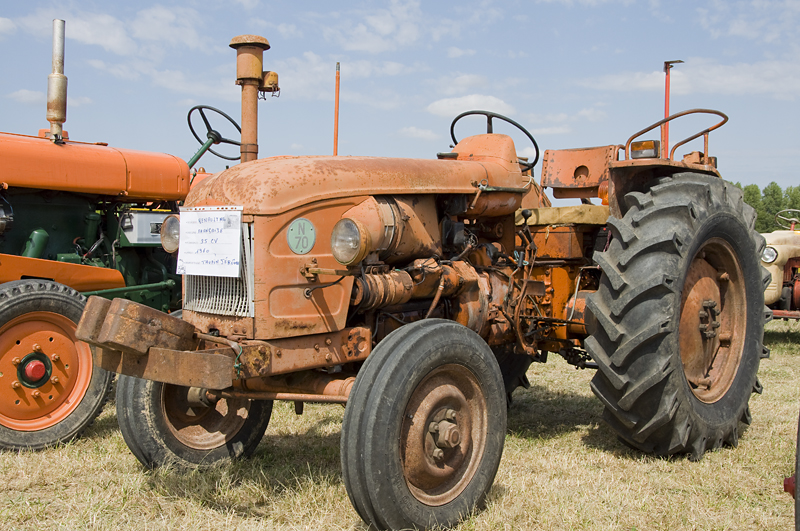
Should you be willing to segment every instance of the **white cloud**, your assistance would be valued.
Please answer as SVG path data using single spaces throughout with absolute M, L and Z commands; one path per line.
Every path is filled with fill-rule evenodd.
M 513 107 L 497 97 L 480 94 L 473 94 L 455 98 L 447 98 L 438 100 L 427 106 L 426 110 L 432 114 L 447 117 L 453 117 L 462 112 L 470 110 L 484 110 L 496 112 L 500 114 L 509 115 L 513 114 L 515 111 Z
M 789 60 L 769 60 L 752 63 L 720 64 L 713 60 L 700 58 L 691 58 L 684 64 L 672 70 L 671 77 L 671 92 L 682 95 L 700 93 L 709 94 L 746 95 L 765 95 L 780 99 L 794 99 L 800 92 L 800 62 Z M 660 72 L 623 72 L 579 82 L 579 85 L 602 90 L 627 91 L 664 91 L 664 74 Z
M 476 51 L 471 49 L 463 49 L 453 46 L 452 46 L 447 49 L 447 58 L 456 58 L 466 56 L 471 56 L 475 55 Z
M 68 107 L 78 107 L 88 105 L 94 102 L 88 97 L 79 96 L 77 97 L 72 97 L 68 96 L 67 103 L 68 101 Z
M 697 8 L 699 23 L 715 37 L 729 36 L 745 38 L 751 40 L 759 40 L 766 43 L 774 43 L 788 39 L 792 40 L 796 39 L 796 30 L 800 16 L 800 3 L 796 0 L 758 0 L 750 1 L 710 0 L 709 7 Z
M 204 41 L 197 32 L 196 28 L 201 27 L 201 18 L 195 9 L 174 7 L 170 8 L 157 5 L 150 8 L 139 11 L 130 25 L 133 37 L 140 40 L 162 44 L 166 43 L 191 49 L 204 48 Z
M 490 81 L 485 76 L 476 74 L 468 74 L 452 73 L 441 77 L 434 81 L 437 92 L 443 95 L 450 96 L 472 92 L 476 90 L 487 90 Z
M 421 129 L 414 126 L 406 127 L 402 128 L 397 132 L 402 136 L 410 138 L 416 138 L 426 140 L 436 140 L 440 138 L 440 136 L 432 131 L 427 129 Z
M 245 8 L 247 10 L 249 10 L 253 9 L 259 5 L 259 0 L 233 0 L 233 2 L 238 4 Z
M 293 143 L 290 145 L 290 149 L 297 151 L 303 149 L 303 147 L 301 144 Z
M 40 104 L 44 105 L 46 101 L 46 96 L 44 92 L 21 89 L 7 95 L 7 97 L 23 104 Z
M 276 28 L 282 37 L 287 38 L 298 38 L 303 36 L 303 32 L 297 28 L 294 24 L 280 23 Z
M 16 28 L 16 24 L 11 20 L 7 18 L 0 17 L 0 39 L 5 35 L 9 35 L 15 32 Z

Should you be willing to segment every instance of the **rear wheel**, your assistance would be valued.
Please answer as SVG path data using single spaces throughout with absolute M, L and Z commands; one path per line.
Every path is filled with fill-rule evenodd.
M 491 350 L 477 334 L 458 324 L 442 320 L 425 320 L 399 328 L 383 340 L 367 360 L 351 392 L 342 428 L 341 450 L 343 473 L 348 494 L 356 509 L 365 521 L 380 529 L 426 528 L 432 526 L 452 526 L 482 504 L 493 482 L 501 458 L 506 426 L 505 393 L 501 373 Z
M 190 388 L 120 375 L 116 395 L 117 415 L 122 435 L 132 452 L 142 464 L 149 468 L 164 466 L 175 466 L 179 468 L 191 468 L 233 458 L 248 457 L 254 452 L 265 432 L 271 416 L 272 401 L 253 401 L 246 399 L 221 399 L 208 405 L 198 404 L 196 400 L 190 400 Z
M 766 310 L 763 296 L 765 273 L 758 262 L 764 239 L 753 230 L 754 211 L 743 203 L 740 190 L 719 178 L 693 174 L 680 174 L 665 178 L 644 193 L 633 192 L 624 197 L 629 208 L 622 219 L 608 219 L 613 239 L 606 252 L 594 254 L 604 273 L 599 290 L 591 297 L 587 305 L 594 318 L 594 332 L 585 345 L 600 368 L 592 381 L 592 389 L 605 405 L 604 417 L 625 442 L 644 451 L 663 455 L 688 452 L 697 460 L 707 450 L 738 442 L 739 422 L 750 423 L 748 403 L 751 392 L 762 389 L 756 377 L 760 359 L 767 352 L 762 343 Z
M 10 449 L 38 449 L 70 440 L 87 428 L 101 411 L 109 393 L 113 375 L 93 365 L 91 346 L 77 340 L 75 332 L 85 304 L 85 298 L 75 290 L 55 282 L 38 280 L 21 280 L 0 285 L 0 447 Z

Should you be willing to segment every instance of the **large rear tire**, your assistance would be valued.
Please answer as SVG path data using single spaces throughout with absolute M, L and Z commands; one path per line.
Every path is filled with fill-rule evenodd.
M 365 362 L 350 395 L 342 427 L 341 450 L 343 474 L 349 497 L 360 516 L 368 523 L 379 529 L 427 528 L 433 526 L 452 526 L 482 505 L 496 475 L 503 449 L 506 425 L 505 389 L 499 367 L 490 348 L 477 334 L 462 326 L 447 320 L 425 320 L 401 327 L 385 338 Z
M 51 281 L 39 280 L 19 280 L 0 285 L 0 449 L 39 449 L 71 440 L 82 433 L 100 413 L 109 395 L 113 374 L 94 366 L 91 347 L 75 338 L 75 331 L 87 300 L 78 292 L 68 287 Z
M 120 375 L 117 385 L 116 403 L 118 420 L 123 438 L 132 452 L 143 465 L 149 468 L 165 466 L 187 469 L 213 464 L 217 462 L 252 455 L 262 438 L 270 420 L 272 408 L 272 401 L 253 401 L 246 399 L 222 399 L 208 406 L 199 406 L 188 401 L 189 388 Z
M 628 209 L 622 219 L 609 218 L 613 239 L 605 252 L 596 252 L 594 258 L 604 272 L 599 290 L 586 303 L 595 324 L 585 346 L 599 367 L 590 386 L 605 406 L 604 417 L 624 442 L 643 451 L 663 455 L 690 452 L 693 459 L 700 459 L 705 451 L 725 445 L 737 445 L 740 421 L 750 424 L 749 399 L 752 392 L 761 390 L 756 375 L 761 357 L 767 352 L 762 343 L 765 318 L 769 313 L 764 306 L 765 271 L 760 267 L 759 258 L 765 240 L 753 230 L 755 212 L 743 202 L 741 190 L 716 177 L 686 173 L 663 178 L 643 193 L 633 192 L 625 196 Z

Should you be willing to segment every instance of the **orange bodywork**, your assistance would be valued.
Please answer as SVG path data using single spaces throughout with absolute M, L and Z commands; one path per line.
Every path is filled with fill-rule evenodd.
M 90 291 L 125 287 L 125 283 L 122 275 L 118 270 L 114 269 L 40 259 L 4 254 L 0 254 L 0 283 L 28 278 L 45 279 L 52 280 L 70 287 L 78 291 Z
M 0 160 L 4 161 L 0 169 L 0 182 L 10 187 L 30 188 L 124 197 L 128 200 L 154 201 L 183 199 L 189 191 L 189 168 L 183 160 L 171 155 L 113 148 L 100 144 L 90 144 L 67 141 L 62 144 L 56 144 L 45 138 L 5 133 L 0 133 Z

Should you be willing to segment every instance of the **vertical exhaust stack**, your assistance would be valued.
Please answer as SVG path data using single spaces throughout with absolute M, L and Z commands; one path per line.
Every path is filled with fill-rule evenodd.
M 67 78 L 64 74 L 65 20 L 54 19 L 53 25 L 52 73 L 48 76 L 47 97 L 47 119 L 50 123 L 50 131 L 51 139 L 56 143 L 61 143 L 63 135 L 62 124 L 66 121 L 67 91 Z
M 259 90 L 263 83 L 264 74 L 263 69 L 263 52 L 271 48 L 266 38 L 254 35 L 240 35 L 232 39 L 229 46 L 237 51 L 237 79 L 236 83 L 242 87 L 242 98 L 241 143 L 240 150 L 242 163 L 258 159 L 258 141 L 257 137 L 258 121 L 258 109 L 257 105 Z

